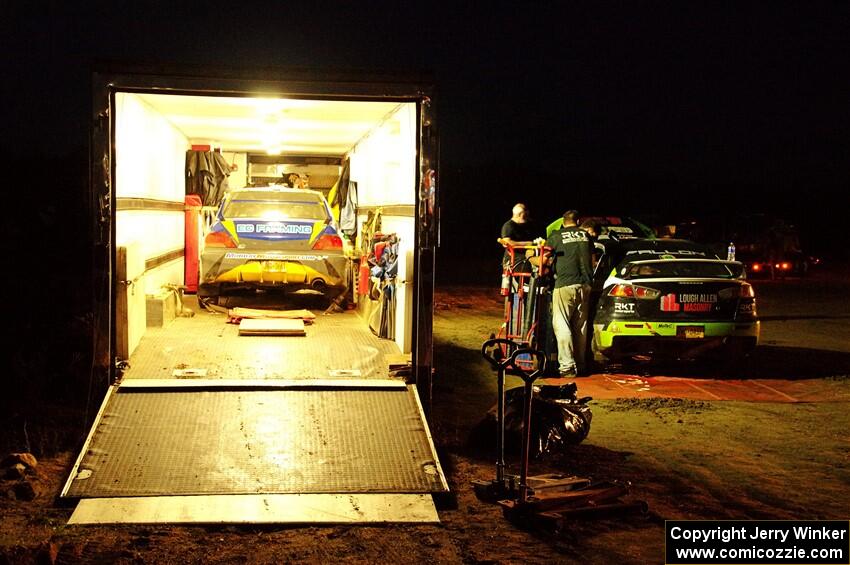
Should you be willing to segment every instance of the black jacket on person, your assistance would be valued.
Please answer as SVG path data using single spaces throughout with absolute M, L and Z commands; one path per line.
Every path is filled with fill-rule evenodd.
M 578 284 L 590 285 L 592 280 L 592 269 L 591 262 L 592 244 L 588 234 L 577 226 L 571 226 L 562 228 L 552 233 L 547 240 L 546 245 L 552 248 L 552 256 L 554 261 L 555 281 L 555 288 Z

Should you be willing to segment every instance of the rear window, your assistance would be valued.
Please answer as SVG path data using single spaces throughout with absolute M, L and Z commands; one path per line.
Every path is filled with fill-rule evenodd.
M 236 195 L 225 204 L 222 214 L 225 219 L 246 219 L 283 220 L 290 219 L 323 220 L 329 218 L 324 202 L 320 199 L 305 194 L 298 200 L 280 200 L 265 194 L 252 193 Z
M 730 264 L 717 261 L 681 260 L 659 260 L 657 261 L 642 261 L 638 263 L 627 263 L 618 267 L 618 275 L 623 279 L 650 278 L 716 278 L 731 279 L 740 278 L 743 273 L 743 266 L 739 264 Z

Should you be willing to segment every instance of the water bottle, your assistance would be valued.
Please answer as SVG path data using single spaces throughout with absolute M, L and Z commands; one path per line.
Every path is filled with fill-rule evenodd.
M 735 261 L 736 253 L 734 242 L 730 242 L 730 243 L 727 250 L 727 260 L 731 261 Z
M 500 293 L 503 296 L 508 296 L 510 287 L 510 276 L 506 274 L 503 274 L 502 277 Z

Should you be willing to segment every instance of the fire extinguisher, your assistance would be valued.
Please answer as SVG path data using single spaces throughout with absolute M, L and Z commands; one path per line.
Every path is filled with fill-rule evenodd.
M 358 295 L 368 295 L 370 271 L 368 264 L 368 257 L 364 255 L 360 260 L 358 287 Z

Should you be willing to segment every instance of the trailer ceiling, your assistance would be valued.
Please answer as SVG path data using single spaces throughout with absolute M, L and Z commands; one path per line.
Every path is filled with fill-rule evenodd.
M 256 97 L 233 97 L 199 96 L 142 93 L 137 95 L 142 101 L 154 109 L 184 134 L 191 143 L 217 146 L 227 151 L 258 153 L 342 156 L 354 147 L 358 141 L 383 122 L 400 106 L 398 102 L 308 100 Z

